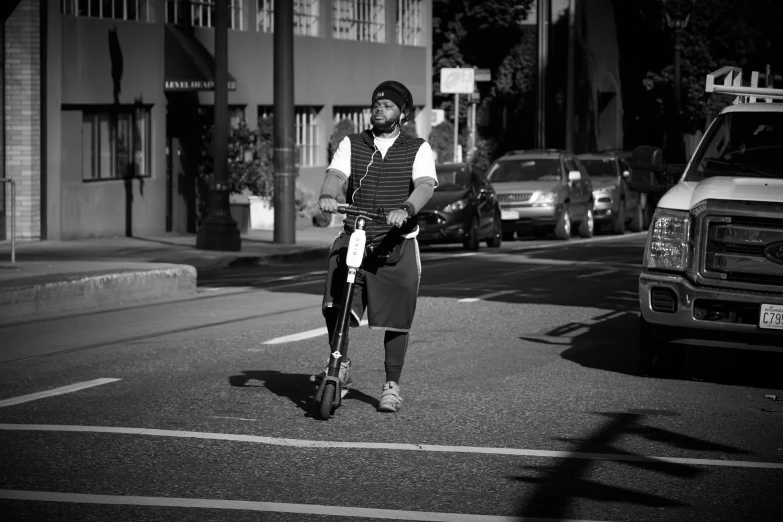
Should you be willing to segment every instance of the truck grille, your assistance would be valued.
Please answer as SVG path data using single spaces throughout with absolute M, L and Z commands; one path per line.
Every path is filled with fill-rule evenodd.
M 764 257 L 764 247 L 770 243 L 783 240 L 783 205 L 772 203 L 714 201 L 709 200 L 705 211 L 699 214 L 695 224 L 699 229 L 693 237 L 701 238 L 696 248 L 698 258 L 698 276 L 705 284 L 741 289 L 779 291 L 783 288 L 783 265 L 777 264 Z
M 500 203 L 514 203 L 527 202 L 532 198 L 532 193 L 501 193 L 497 194 L 497 198 Z

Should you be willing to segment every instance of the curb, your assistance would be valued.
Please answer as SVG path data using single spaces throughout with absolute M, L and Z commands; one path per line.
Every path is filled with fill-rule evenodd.
M 187 265 L 160 264 L 149 269 L 130 269 L 110 271 L 98 274 L 93 273 L 50 275 L 22 279 L 0 290 L 0 318 L 7 319 L 33 314 L 91 309 L 114 306 L 131 302 L 190 296 L 196 294 L 197 273 L 195 267 Z

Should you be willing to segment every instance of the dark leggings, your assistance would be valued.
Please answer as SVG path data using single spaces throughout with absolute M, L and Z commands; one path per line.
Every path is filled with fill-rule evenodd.
M 407 349 L 409 336 L 408 332 L 400 332 L 387 330 L 384 335 L 385 365 L 386 381 L 393 381 L 399 384 L 402 370 Z M 336 325 L 338 313 L 338 309 L 331 308 L 326 310 L 325 317 L 328 331 L 329 341 L 332 339 Z

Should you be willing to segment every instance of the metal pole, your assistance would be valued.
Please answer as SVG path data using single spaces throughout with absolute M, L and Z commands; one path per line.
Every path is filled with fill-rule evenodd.
M 15 238 L 16 234 L 15 225 L 15 180 L 8 178 L 0 178 L 0 182 L 10 184 L 11 188 L 11 264 L 15 264 Z
M 574 71 L 575 65 L 576 35 L 576 0 L 569 0 L 568 41 L 567 76 L 566 117 L 566 132 L 565 141 L 566 151 L 575 152 L 574 147 L 575 85 L 576 76 Z
M 215 0 L 215 68 L 213 144 L 214 164 L 213 182 L 210 188 L 210 207 L 209 214 L 199 229 L 196 244 L 197 248 L 209 250 L 232 251 L 241 251 L 240 233 L 236 222 L 230 214 L 230 186 L 228 178 L 228 79 L 228 0 Z
M 549 18 L 549 4 L 551 0 L 537 0 L 536 8 L 537 12 L 538 54 L 538 66 L 536 126 L 536 148 L 546 148 L 546 134 L 545 130 L 546 116 L 546 91 L 548 60 L 548 50 L 549 36 L 548 32 Z
M 454 128 L 454 134 L 453 157 L 453 162 L 456 163 L 458 156 L 458 138 L 459 116 L 459 94 L 455 92 L 455 105 Z
M 274 93 L 274 165 L 275 169 L 274 186 L 274 243 L 291 244 L 295 243 L 295 223 L 296 219 L 295 200 L 295 184 L 297 173 L 295 158 L 297 151 L 295 135 L 294 85 L 293 2 L 276 2 L 274 17 Z

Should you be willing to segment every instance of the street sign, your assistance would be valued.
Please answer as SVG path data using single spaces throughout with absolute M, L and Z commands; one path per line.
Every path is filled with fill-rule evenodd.
M 474 69 L 470 68 L 441 68 L 440 90 L 441 94 L 471 94 L 474 90 Z
M 474 82 L 487 82 L 491 81 L 491 73 L 490 69 L 475 69 L 474 78 Z

